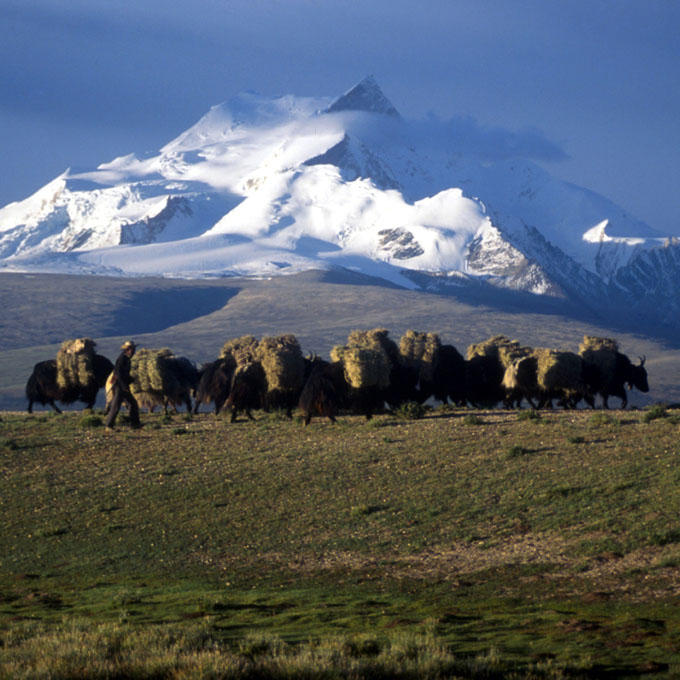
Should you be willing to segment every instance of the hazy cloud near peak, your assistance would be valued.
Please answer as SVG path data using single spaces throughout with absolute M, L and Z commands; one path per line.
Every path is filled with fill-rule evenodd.
M 424 135 L 426 128 L 437 132 L 461 153 L 477 155 L 485 159 L 494 160 L 516 157 L 520 157 L 538 161 L 564 161 L 569 159 L 568 153 L 558 144 L 548 139 L 540 129 L 533 127 L 527 127 L 515 130 L 498 127 L 484 127 L 473 116 L 455 116 L 446 120 L 439 119 L 436 115 L 431 113 L 425 120 L 416 124 L 416 128 L 422 128 Z

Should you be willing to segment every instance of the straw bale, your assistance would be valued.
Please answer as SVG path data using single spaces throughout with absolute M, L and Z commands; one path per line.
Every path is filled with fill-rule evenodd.
M 343 366 L 346 380 L 350 386 L 357 389 L 374 387 L 383 389 L 389 386 L 391 369 L 390 352 L 395 357 L 397 352 L 396 344 L 386 336 L 388 332 L 384 329 L 374 329 L 369 331 L 353 330 L 348 337 L 348 344 L 335 346 L 331 351 L 331 361 L 340 362 Z
M 337 345 L 332 348 L 330 353 L 330 357 L 332 362 L 340 363 L 344 363 L 344 357 L 345 353 L 349 348 L 344 345 Z
M 502 346 L 503 348 L 514 347 L 519 347 L 519 343 L 510 339 L 504 335 L 497 335 L 485 341 L 468 346 L 466 355 L 467 361 L 478 356 L 490 356 L 499 358 L 499 350 Z
M 290 334 L 272 337 L 266 337 L 261 340 L 256 351 L 257 357 L 264 370 L 269 390 L 296 391 L 300 389 L 304 381 L 304 358 L 299 343 L 294 335 Z
M 257 353 L 258 341 L 253 335 L 246 335 L 228 341 L 223 345 L 220 356 L 221 359 L 230 359 L 235 362 L 235 366 L 249 363 L 257 360 Z
M 608 350 L 614 352 L 618 352 L 618 344 L 616 340 L 610 338 L 584 335 L 583 339 L 579 346 L 579 354 L 583 355 L 584 352 L 589 351 Z
M 399 351 L 397 344 L 388 336 L 389 331 L 382 328 L 378 328 L 370 330 L 355 330 L 350 333 L 348 337 L 348 345 L 362 347 L 380 347 L 385 351 L 389 359 L 394 362 L 398 361 Z
M 498 358 L 504 368 L 506 368 L 526 357 L 530 356 L 533 352 L 533 348 L 521 345 L 518 341 L 510 341 L 509 343 L 503 344 L 498 346 Z
M 57 383 L 63 389 L 74 387 L 86 387 L 96 380 L 94 369 L 95 342 L 89 338 L 79 338 L 63 342 L 57 354 Z
M 582 360 L 580 356 L 572 352 L 549 349 L 535 349 L 534 354 L 537 360 L 537 377 L 538 385 L 544 390 L 571 390 L 579 387 L 582 382 Z
M 149 392 L 170 393 L 176 386 L 177 380 L 167 360 L 175 357 L 169 348 L 155 349 L 139 348 L 131 360 L 131 376 L 133 380 L 131 388 L 134 393 Z
M 373 348 L 347 346 L 338 351 L 337 346 L 331 354 L 334 361 L 341 361 L 343 365 L 346 379 L 349 385 L 354 388 L 365 388 L 374 387 L 382 389 L 387 388 L 389 384 L 391 365 L 385 351 L 381 348 Z
M 402 365 L 417 370 L 421 380 L 432 381 L 438 363 L 441 344 L 438 334 L 407 330 L 400 340 L 399 351 Z

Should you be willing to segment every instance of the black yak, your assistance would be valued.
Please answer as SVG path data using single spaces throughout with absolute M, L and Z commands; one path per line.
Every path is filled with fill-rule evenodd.
M 226 359 L 218 359 L 202 366 L 199 372 L 199 379 L 195 397 L 194 413 L 198 412 L 200 404 L 214 404 L 215 414 L 217 415 L 223 407 L 229 395 L 232 379 L 234 374 L 235 366 L 233 362 Z
M 604 377 L 600 384 L 598 392 L 602 395 L 603 408 L 608 409 L 608 397 L 613 396 L 621 398 L 621 408 L 626 409 L 628 401 L 626 387 L 630 390 L 634 387 L 644 393 L 649 391 L 647 372 L 644 366 L 646 357 L 640 357 L 640 363 L 636 365 L 623 353 L 617 351 L 615 367 L 613 374 Z
M 54 359 L 42 361 L 37 363 L 28 379 L 25 390 L 28 401 L 28 413 L 32 413 L 34 403 L 51 406 L 58 413 L 62 412 L 56 404 L 57 400 L 67 405 L 79 401 L 86 403 L 86 408 L 90 409 L 94 407 L 99 389 L 105 386 L 107 377 L 113 371 L 113 365 L 111 361 L 102 355 L 94 354 L 93 361 L 94 380 L 90 381 L 86 386 L 70 387 L 63 388 L 58 384 L 57 375 L 57 361 Z
M 467 401 L 476 408 L 492 408 L 505 399 L 505 391 L 502 384 L 504 372 L 503 366 L 496 356 L 488 355 L 477 355 L 465 361 L 465 396 Z
M 466 398 L 466 368 L 465 359 L 454 346 L 443 344 L 439 349 L 438 361 L 434 371 L 433 381 L 431 387 L 432 397 L 445 404 L 450 400 L 456 405 L 461 406 L 465 404 Z
M 172 405 L 176 412 L 178 405 L 185 404 L 187 408 L 187 413 L 192 413 L 192 406 L 191 395 L 197 390 L 199 382 L 199 372 L 196 366 L 192 361 L 185 357 L 172 357 L 165 360 L 170 372 L 175 378 L 164 392 L 163 396 L 164 400 L 163 406 L 166 413 L 168 405 Z
M 224 409 L 232 411 L 231 422 L 235 422 L 239 411 L 244 411 L 250 420 L 254 420 L 252 410 L 262 408 L 263 398 L 266 388 L 266 379 L 264 370 L 259 362 L 250 362 L 237 368 L 233 376 L 228 397 L 224 405 Z
M 348 388 L 344 375 L 344 368 L 340 362 L 331 363 L 316 358 L 301 393 L 298 405 L 303 414 L 305 425 L 308 425 L 314 415 L 330 418 L 331 422 L 336 422 L 336 415 L 345 402 Z

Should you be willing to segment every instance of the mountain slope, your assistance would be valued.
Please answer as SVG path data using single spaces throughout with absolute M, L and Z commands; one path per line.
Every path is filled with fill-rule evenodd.
M 0 267 L 14 270 L 196 277 L 292 273 L 312 268 L 344 267 L 386 279 L 405 287 L 444 291 L 463 286 L 494 286 L 576 301 L 596 311 L 634 310 L 647 321 L 680 325 L 679 247 L 600 195 L 556 180 L 531 161 L 508 157 L 492 162 L 482 153 L 458 151 L 454 134 L 403 120 L 372 77 L 368 77 L 337 99 L 286 96 L 271 98 L 247 92 L 211 109 L 199 122 L 148 157 L 124 156 L 86 172 L 65 172 L 26 200 L 0 209 Z

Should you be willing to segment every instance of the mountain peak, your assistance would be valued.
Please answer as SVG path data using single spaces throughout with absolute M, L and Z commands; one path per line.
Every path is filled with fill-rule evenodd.
M 373 113 L 378 113 L 395 117 L 400 117 L 399 113 L 384 94 L 373 76 L 369 75 L 335 101 L 326 111 L 328 113 L 343 111 L 363 111 Z

